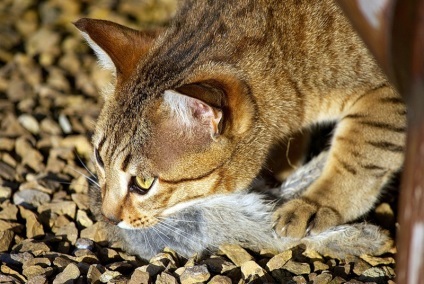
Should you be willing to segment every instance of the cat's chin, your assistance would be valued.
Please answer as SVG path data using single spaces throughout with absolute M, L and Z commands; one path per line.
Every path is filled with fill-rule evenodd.
M 136 230 L 141 228 L 137 228 L 129 224 L 124 221 L 122 221 L 118 223 L 117 226 L 122 229 L 131 230 Z

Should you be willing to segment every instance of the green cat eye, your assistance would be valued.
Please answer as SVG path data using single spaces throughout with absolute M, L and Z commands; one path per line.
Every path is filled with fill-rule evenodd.
M 150 189 L 154 183 L 155 179 L 154 177 L 146 177 L 140 176 L 136 176 L 132 178 L 132 181 L 130 185 L 130 190 L 139 194 L 143 195 L 147 193 Z
M 135 179 L 136 183 L 140 188 L 145 189 L 150 189 L 154 181 L 154 178 L 150 177 L 146 178 L 147 177 L 138 177 L 138 175 Z

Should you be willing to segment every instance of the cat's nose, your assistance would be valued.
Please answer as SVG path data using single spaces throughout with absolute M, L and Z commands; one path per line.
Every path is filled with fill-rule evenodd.
M 121 220 L 118 220 L 116 217 L 112 216 L 108 216 L 102 212 L 102 215 L 104 219 L 104 221 L 113 225 L 117 225 Z

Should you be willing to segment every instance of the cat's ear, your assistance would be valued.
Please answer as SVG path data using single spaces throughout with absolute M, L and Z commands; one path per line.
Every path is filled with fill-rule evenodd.
M 140 59 L 149 49 L 154 40 L 157 36 L 158 32 L 154 31 L 138 31 L 109 21 L 85 18 L 83 18 L 74 23 L 74 24 L 80 31 L 91 47 L 95 52 L 99 60 L 101 66 L 112 71 L 117 75 L 118 79 L 125 79 L 129 77 L 136 67 Z
M 166 90 L 164 93 L 164 102 L 170 110 L 171 114 L 179 126 L 186 129 L 191 130 L 208 132 L 213 139 L 215 139 L 219 136 L 221 129 L 221 124 L 223 116 L 222 110 L 216 107 L 214 107 L 203 101 L 183 94 L 173 90 Z

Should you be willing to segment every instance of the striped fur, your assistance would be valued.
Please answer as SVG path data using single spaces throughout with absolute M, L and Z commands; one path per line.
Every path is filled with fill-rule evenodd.
M 277 208 L 273 217 L 276 232 L 283 237 L 301 238 L 307 235 L 316 235 L 332 227 L 351 221 L 368 212 L 380 195 L 381 189 L 401 167 L 403 159 L 405 119 L 406 111 L 402 99 L 389 83 L 333 0 L 286 0 L 240 0 L 186 0 L 168 28 L 157 36 L 142 40 L 145 34 L 109 22 L 85 19 L 75 23 L 102 50 L 107 51 L 116 67 L 116 87 L 114 93 L 106 97 L 105 104 L 98 121 L 93 143 L 98 153 L 97 163 L 102 197 L 102 214 L 111 221 L 127 228 L 139 229 L 151 226 L 207 197 L 238 192 L 248 188 L 263 167 L 275 145 L 289 139 L 294 133 L 319 123 L 336 122 L 329 153 L 321 174 L 302 194 Z M 132 181 L 135 176 L 157 178 L 148 193 L 135 190 Z M 194 111 L 189 109 L 193 100 L 199 100 L 201 107 Z

